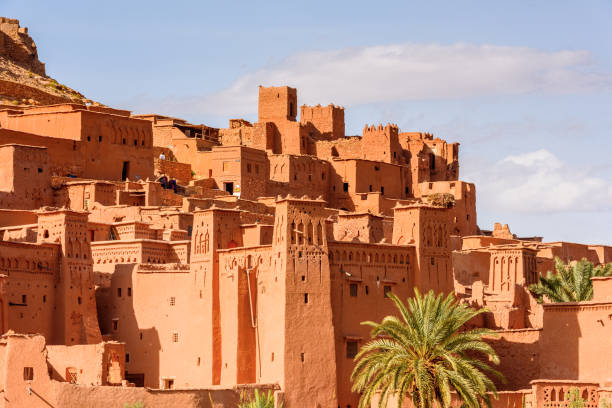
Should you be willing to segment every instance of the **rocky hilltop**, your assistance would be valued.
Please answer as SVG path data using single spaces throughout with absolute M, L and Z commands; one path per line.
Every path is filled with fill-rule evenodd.
M 21 27 L 18 20 L 0 17 L 0 106 L 12 106 L 17 107 L 22 106 L 71 102 L 92 104 L 93 102 L 85 97 L 80 93 L 58 82 L 54 79 L 46 75 L 45 66 L 38 58 L 37 46 L 30 36 L 26 27 Z

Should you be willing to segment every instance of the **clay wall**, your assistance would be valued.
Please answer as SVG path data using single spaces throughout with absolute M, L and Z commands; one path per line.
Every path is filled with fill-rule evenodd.
M 93 181 L 77 181 L 75 182 L 65 182 L 61 189 L 55 192 L 55 202 L 56 206 L 64 206 L 76 211 L 86 211 L 92 209 L 95 205 L 111 206 L 116 204 L 116 193 L 118 186 L 113 183 Z
M 466 236 L 462 237 L 462 245 L 461 249 L 465 250 L 481 248 L 484 248 L 495 245 L 512 244 L 519 243 L 519 240 L 511 239 L 505 239 L 492 237 L 490 236 L 479 235 L 477 236 Z
M 37 232 L 36 230 L 37 226 L 36 224 L 31 224 L 29 225 L 18 226 L 10 227 L 0 228 L 0 241 L 23 242 L 36 242 Z
M 91 256 L 88 225 L 88 214 L 64 209 L 47 211 L 39 213 L 37 243 L 60 243 L 61 252 L 59 277 L 57 285 L 54 321 L 54 336 L 48 343 L 69 345 L 78 344 L 90 344 L 100 342 L 101 338 L 96 316 L 93 282 L 93 266 Z
M 112 145 L 96 147 L 88 146 L 83 142 L 36 135 L 4 129 L 0 129 L 0 144 L 18 143 L 33 146 L 47 147 L 51 175 L 70 175 L 87 178 L 93 178 L 105 180 L 121 180 L 124 162 L 130 163 L 127 167 L 128 178 L 134 179 L 137 174 L 142 178 L 153 177 L 153 166 L 150 154 L 144 148 L 132 157 L 130 150 L 133 148 L 118 149 Z
M 540 378 L 548 378 L 541 368 L 546 357 L 546 353 L 541 348 L 541 342 L 544 335 L 544 331 L 540 329 L 523 329 L 521 330 L 515 330 L 497 331 L 498 337 L 494 338 L 490 338 L 486 341 L 494 348 L 500 359 L 500 366 L 494 367 L 503 374 L 506 380 L 505 384 L 495 379 L 498 389 L 509 390 L 517 390 L 528 388 L 531 381 Z
M 82 385 L 120 385 L 124 379 L 125 361 L 125 345 L 121 343 L 111 342 L 98 343 L 100 344 L 64 346 L 60 345 L 48 345 L 46 348 L 51 377 L 53 380 Z
M 262 347 L 262 379 L 275 378 L 284 390 L 287 404 L 300 406 L 307 394 L 312 405 L 337 406 L 337 390 L 334 331 L 332 323 L 333 315 L 331 296 L 331 284 L 327 252 L 327 237 L 325 221 L 328 215 L 324 201 L 284 199 L 277 202 L 272 251 L 280 253 L 276 258 L 270 274 L 262 276 L 262 285 L 267 288 L 264 293 L 258 293 L 258 310 L 265 321 L 259 321 Z
M 37 222 L 37 216 L 36 212 L 27 210 L 22 210 L 0 209 L 0 226 L 15 226 L 20 225 L 33 224 Z
M 130 239 L 132 240 L 110 241 L 97 241 L 92 244 L 92 257 L 97 269 L 106 265 L 122 264 L 127 263 L 151 263 L 155 264 L 176 263 L 187 264 L 189 259 L 189 241 L 178 241 L 168 242 L 156 240 L 140 239 Z
M 325 198 L 328 196 L 331 173 L 329 163 L 311 156 L 284 155 L 269 155 L 270 179 L 271 183 L 268 183 L 267 195 L 272 196 L 292 194 L 299 196 L 305 195 L 312 198 L 316 198 L 320 196 Z
M 405 198 L 408 191 L 407 184 L 410 176 L 407 168 L 395 165 L 365 160 L 332 160 L 331 164 L 333 171 L 330 182 L 331 186 L 330 206 L 351 211 L 364 211 L 371 210 L 376 213 L 387 213 L 389 209 L 395 206 L 395 202 L 389 202 L 385 205 L 384 198 L 393 198 L 398 199 Z M 372 205 L 367 201 L 373 200 Z M 378 192 L 380 196 L 374 195 Z
M 451 217 L 453 221 L 453 226 L 452 235 L 469 236 L 478 234 L 476 203 L 476 190 L 474 184 L 460 181 L 439 181 L 435 182 L 419 183 L 418 190 L 414 192 L 416 196 L 425 198 L 434 194 L 452 194 L 456 203 L 451 209 Z
M 241 225 L 242 233 L 242 238 L 243 242 L 246 247 L 250 247 L 262 245 L 270 245 L 272 241 L 273 225 L 253 224 L 248 225 Z
M 544 304 L 543 327 L 541 342 L 541 378 L 554 379 L 589 381 L 604 384 L 612 383 L 612 374 L 608 368 L 612 363 L 610 355 L 607 351 L 609 347 L 609 339 L 612 334 L 612 327 L 609 323 L 612 312 L 612 304 L 608 301 L 590 301 L 577 303 L 554 303 Z
M 302 105 L 300 108 L 300 123 L 308 128 L 309 138 L 334 140 L 345 138 L 344 108 L 329 104 L 328 106 L 310 106 Z
M 59 246 L 51 244 L 39 245 L 31 243 L 0 242 L 0 269 L 9 276 L 6 281 L 5 286 L 8 305 L 7 328 L 19 333 L 40 333 L 50 340 L 54 334 L 54 309 L 56 305 L 56 296 L 55 285 L 60 272 L 59 257 Z
M 383 128 L 382 124 L 369 126 L 366 124 L 363 130 L 361 146 L 361 156 L 363 159 L 382 162 L 400 164 L 404 164 L 402 147 L 399 142 L 398 135 L 398 129 L 397 125 L 386 124 Z
M 598 262 L 596 263 L 603 264 L 604 264 L 612 262 L 612 248 L 611 246 L 599 245 L 592 245 L 588 247 L 590 248 L 589 249 L 597 254 Z
M 179 390 L 153 390 L 141 387 L 126 387 L 71 384 L 67 382 L 54 380 L 49 377 L 47 355 L 52 365 L 58 354 L 61 346 L 56 346 L 54 350 L 47 350 L 43 336 L 9 335 L 0 339 L 0 381 L 2 385 L 0 406 L 4 408 L 19 408 L 23 407 L 44 408 L 51 406 L 59 408 L 66 408 L 78 406 L 97 407 L 112 407 L 123 408 L 125 404 L 141 403 L 148 407 L 163 407 L 174 406 L 199 408 L 228 407 L 236 407 L 242 398 L 251 398 L 255 389 L 265 392 L 278 390 L 278 384 L 256 384 L 227 387 L 190 388 Z M 124 346 L 107 344 L 87 346 L 101 351 L 92 357 L 98 362 L 102 361 L 102 370 L 107 357 Z M 65 348 L 64 352 L 59 353 L 69 358 L 79 354 L 91 357 L 89 348 L 83 353 Z M 88 363 L 84 370 L 99 371 L 100 365 Z M 24 379 L 26 366 L 32 373 L 32 379 Z M 91 376 L 91 380 L 98 381 L 97 376 Z M 109 367 L 109 372 L 116 371 Z M 79 365 L 85 361 L 77 361 Z
M 274 123 L 275 131 L 273 152 L 277 154 L 292 154 L 294 155 L 307 154 L 310 146 L 309 132 L 308 128 L 298 122 L 292 121 L 276 121 Z
M 338 215 L 337 220 L 333 225 L 334 236 L 334 240 L 338 241 L 342 241 L 368 243 L 380 243 L 385 236 L 383 226 L 383 218 L 369 213 L 347 213 Z
M 270 246 L 260 246 L 256 247 L 246 247 L 219 251 L 219 299 L 232 299 L 231 303 L 224 300 L 220 317 L 220 337 L 223 341 L 220 363 L 220 383 L 225 385 L 257 382 L 261 371 L 261 353 L 258 353 L 257 338 L 259 333 L 258 322 L 266 317 L 258 314 L 258 276 L 269 272 L 269 268 L 271 255 Z M 277 354 L 282 350 L 277 349 Z
M 600 264 L 600 255 L 603 251 L 601 249 L 582 244 L 566 242 L 551 242 L 539 248 L 538 257 L 553 259 L 557 257 L 561 258 L 566 263 L 584 258 L 596 264 Z M 610 262 L 610 260 L 603 259 L 605 261 Z
M 238 406 L 242 398 L 251 398 L 256 388 L 262 393 L 277 390 L 278 386 L 274 384 L 266 385 L 257 384 L 249 385 L 238 385 L 230 387 L 224 386 L 206 386 L 206 388 L 196 389 L 159 390 L 137 387 L 87 387 L 61 383 L 53 383 L 56 403 L 55 407 L 62 408 L 67 408 L 79 406 L 86 406 L 90 408 L 124 408 L 126 404 L 142 403 L 146 408 L 163 408 L 170 407 L 193 408 L 232 408 Z
M 221 145 L 242 145 L 262 150 L 270 150 L 274 149 L 276 128 L 273 122 L 264 122 L 252 124 L 243 120 L 230 120 L 230 129 L 219 129 L 219 138 Z
M 13 144 L 0 146 L 0 206 L 5 208 L 24 209 L 36 209 L 53 203 L 53 193 L 50 183 L 50 176 L 47 152 L 45 148 Z
M 291 121 L 296 121 L 298 107 L 297 102 L 297 90 L 286 86 L 276 87 L 265 87 L 259 86 L 258 118 L 258 122 L 268 122 Z
M 11 335 L 4 335 L 0 340 L 0 408 L 19 408 L 23 407 L 42 408 L 49 408 L 49 402 L 54 400 L 54 391 L 49 376 L 47 363 L 44 337 L 39 335 L 24 335 L 15 334 Z
M 122 240 L 127 240 L 142 239 L 155 240 L 162 239 L 158 235 L 158 230 L 152 229 L 150 225 L 146 223 L 137 221 L 124 221 L 126 222 L 116 223 L 112 226 L 115 235 L 115 239 Z
M 359 395 L 351 392 L 350 375 L 355 365 L 350 347 L 356 345 L 361 348 L 370 338 L 370 329 L 360 323 L 367 320 L 379 321 L 387 315 L 396 314 L 396 309 L 391 300 L 386 297 L 386 292 L 391 291 L 402 299 L 412 296 L 414 285 L 415 252 L 414 247 L 400 247 L 382 244 L 378 245 L 355 243 L 329 242 L 329 261 L 332 284 L 332 301 L 335 336 L 336 371 L 338 387 L 338 403 L 342 406 L 357 406 Z
M 182 163 L 165 160 L 158 159 L 154 159 L 154 166 L 155 176 L 158 177 L 162 175 L 166 175 L 170 179 L 174 179 L 180 184 L 185 185 L 189 184 L 192 178 L 191 169 L 191 165 L 188 163 Z
M 210 335 L 202 325 L 198 324 L 198 304 L 202 305 L 204 300 L 199 294 L 202 289 L 202 284 L 194 284 L 194 277 L 190 274 L 188 266 L 179 268 L 174 265 L 116 265 L 108 285 L 97 290 L 98 314 L 102 332 L 111 335 L 113 339 L 126 343 L 126 368 L 128 380 L 138 374 L 144 375 L 144 386 L 155 388 L 169 387 L 163 380 L 174 380 L 174 388 L 187 388 L 205 385 L 205 361 L 210 358 L 201 347 L 200 343 L 203 338 Z
M 153 175 L 152 150 L 152 131 L 150 122 L 115 114 L 122 112 L 113 110 L 113 114 L 90 111 L 82 105 L 47 106 L 48 113 L 43 109 L 27 109 L 24 114 L 0 115 L 0 121 L 3 128 L 34 134 L 46 138 L 33 138 L 32 143 L 21 140 L 17 142 L 48 147 L 52 170 L 63 176 L 68 171 L 56 169 L 72 168 L 69 172 L 79 176 L 110 180 L 120 180 L 124 171 L 130 179 L 149 177 Z M 58 143 L 57 139 L 69 139 L 73 143 L 62 143 Z
M 392 243 L 396 245 L 415 245 L 417 254 L 417 263 L 415 285 L 424 291 L 433 290 L 437 292 L 450 293 L 453 289 L 454 283 L 452 275 L 450 240 L 450 227 L 451 223 L 449 210 L 442 207 L 434 207 L 422 205 L 414 205 L 405 207 L 397 207 L 394 211 L 394 222 Z
M 477 251 L 463 250 L 465 251 L 452 251 L 452 258 L 453 275 L 455 282 L 455 288 L 456 292 L 461 292 L 465 293 L 465 288 L 470 286 L 477 281 L 481 281 L 484 285 L 488 285 L 489 281 L 490 259 L 490 254 L 487 250 Z M 457 287 L 457 284 L 463 287 L 463 289 Z
M 491 408 L 533 408 L 541 406 L 539 405 L 532 404 L 532 389 L 525 389 L 527 390 L 511 391 L 502 391 L 498 392 L 498 398 L 491 397 Z M 451 399 L 450 408 L 460 408 L 463 406 L 464 402 L 459 399 L 456 393 L 451 393 Z M 415 408 L 415 406 L 409 398 L 402 402 L 401 408 Z M 397 407 L 397 400 L 394 395 L 387 400 L 388 407 Z M 372 399 L 370 408 L 379 408 L 379 395 L 377 395 Z
M 216 184 L 220 190 L 232 190 L 234 195 L 247 199 L 255 199 L 260 196 L 266 195 L 266 183 L 269 178 L 269 164 L 265 152 L 241 146 L 231 146 L 229 147 L 216 147 L 210 152 L 204 152 L 200 153 L 196 164 L 192 164 L 194 169 L 197 174 L 214 178 Z

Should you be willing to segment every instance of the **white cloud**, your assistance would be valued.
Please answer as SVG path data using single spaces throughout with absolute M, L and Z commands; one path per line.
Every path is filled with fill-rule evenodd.
M 480 208 L 494 209 L 501 212 L 506 211 L 533 214 L 560 212 L 612 210 L 612 180 L 591 176 L 593 170 L 578 161 L 578 165 L 565 163 L 548 150 L 541 149 L 536 151 L 515 155 L 511 155 L 493 164 L 481 162 L 475 165 L 467 164 L 466 178 L 476 182 Z
M 288 85 L 298 88 L 300 103 L 353 105 L 377 102 L 462 98 L 492 95 L 513 95 L 531 93 L 569 93 L 612 88 L 612 74 L 597 72 L 589 52 L 580 50 L 544 51 L 526 47 L 460 44 L 409 44 L 362 47 L 337 50 L 301 52 L 238 78 L 229 86 L 216 93 L 197 97 L 167 99 L 163 104 L 166 109 L 202 114 L 235 116 L 256 112 L 257 85 Z

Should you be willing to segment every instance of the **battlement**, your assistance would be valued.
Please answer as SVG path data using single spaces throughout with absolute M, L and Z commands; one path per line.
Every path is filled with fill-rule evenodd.
M 300 109 L 300 123 L 306 126 L 310 126 L 309 132 L 311 137 L 333 140 L 345 137 L 344 107 L 342 107 L 331 104 L 327 106 L 316 105 L 312 106 L 302 105 Z
M 399 129 L 397 125 L 388 123 L 384 126 L 381 124 L 369 126 L 367 123 L 364 127 L 362 135 L 362 145 L 361 147 L 363 159 L 393 163 L 401 163 L 401 157 L 402 149 L 398 139 Z
M 388 123 L 384 128 L 382 124 L 368 126 L 368 124 L 365 125 L 363 131 L 363 137 L 368 136 L 378 135 L 393 136 L 397 137 L 399 134 L 399 129 L 397 125 Z

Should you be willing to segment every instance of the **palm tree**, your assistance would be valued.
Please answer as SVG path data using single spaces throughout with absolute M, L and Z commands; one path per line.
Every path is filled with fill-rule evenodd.
M 554 302 L 575 302 L 592 300 L 593 295 L 593 286 L 590 278 L 600 276 L 610 276 L 612 273 L 612 263 L 606 265 L 594 267 L 593 263 L 584 258 L 573 265 L 566 264 L 559 258 L 555 256 L 555 274 L 548 270 L 546 277 L 540 276 L 538 283 L 530 285 L 529 289 L 539 303 L 542 303 L 545 297 Z
M 262 392 L 261 393 L 255 388 L 253 399 L 249 401 L 243 401 L 239 406 L 239 408 L 274 408 L 274 396 L 271 390 L 266 393 Z M 277 407 L 281 408 L 284 406 L 281 402 Z
M 359 408 L 368 407 L 374 394 L 380 391 L 379 407 L 386 407 L 388 398 L 395 394 L 398 399 L 398 408 L 404 399 L 410 396 L 416 407 L 427 408 L 436 406 L 449 407 L 451 402 L 451 391 L 456 391 L 466 407 L 480 407 L 483 403 L 490 407 L 491 392 L 497 399 L 496 387 L 486 374 L 491 374 L 503 380 L 503 376 L 482 360 L 474 357 L 478 352 L 495 364 L 499 364 L 499 359 L 492 347 L 482 340 L 483 336 L 496 336 L 492 330 L 482 328 L 460 331 L 463 325 L 487 309 L 477 310 L 458 303 L 451 293 L 446 298 L 442 294 L 436 295 L 431 291 L 423 295 L 415 288 L 415 297 L 408 299 L 407 306 L 395 295 L 388 293 L 400 313 L 401 319 L 395 316 L 387 316 L 379 323 L 369 321 L 361 323 L 372 327 L 371 340 L 361 348 L 355 359 L 357 363 L 351 377 L 353 384 L 352 391 L 362 393 Z

